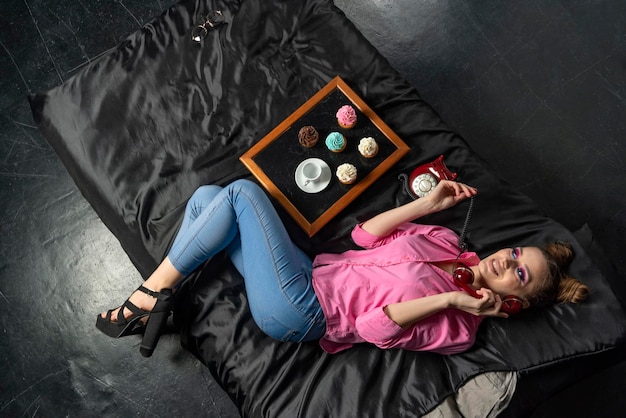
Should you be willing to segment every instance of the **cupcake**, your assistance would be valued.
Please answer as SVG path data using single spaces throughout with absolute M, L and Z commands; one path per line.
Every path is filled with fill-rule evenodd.
M 351 129 L 356 125 L 357 119 L 356 111 L 352 106 L 348 105 L 344 105 L 337 111 L 336 115 L 337 121 L 340 126 L 345 129 Z
M 355 182 L 357 178 L 357 170 L 355 166 L 349 163 L 344 163 L 337 167 L 336 174 L 339 181 L 344 184 L 351 184 Z
M 378 145 L 375 140 L 371 137 L 365 137 L 360 140 L 358 147 L 358 150 L 361 155 L 366 158 L 372 158 L 377 155 L 378 151 Z
M 310 148 L 316 145 L 319 139 L 319 135 L 316 129 L 312 126 L 303 126 L 298 133 L 298 138 L 299 142 L 303 147 Z
M 325 143 L 327 147 L 330 151 L 338 153 L 344 150 L 346 146 L 346 139 L 341 133 L 337 132 L 330 132 L 326 138 Z

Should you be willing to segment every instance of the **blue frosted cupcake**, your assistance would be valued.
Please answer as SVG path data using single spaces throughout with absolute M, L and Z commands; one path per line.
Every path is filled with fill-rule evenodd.
M 338 132 L 330 132 L 326 138 L 325 143 L 328 149 L 333 152 L 338 153 L 343 151 L 346 147 L 346 141 L 345 136 Z

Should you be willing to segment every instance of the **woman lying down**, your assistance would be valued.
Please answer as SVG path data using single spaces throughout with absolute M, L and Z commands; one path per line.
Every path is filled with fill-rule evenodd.
M 266 334 L 281 341 L 300 342 L 318 340 L 322 348 L 331 354 L 347 349 L 358 343 L 368 342 L 382 349 L 399 348 L 448 354 L 463 352 L 472 346 L 480 323 L 487 317 L 506 317 L 530 306 L 540 307 L 556 302 L 580 302 L 586 297 L 589 288 L 564 272 L 573 255 L 570 245 L 563 243 L 553 243 L 539 247 L 519 247 L 502 249 L 481 260 L 475 253 L 463 251 L 459 246 L 459 238 L 452 230 L 439 226 L 419 225 L 411 222 L 423 216 L 447 209 L 478 193 L 474 187 L 451 181 L 443 181 L 427 196 L 382 213 L 354 227 L 351 238 L 364 250 L 352 250 L 339 254 L 319 254 L 313 261 L 293 243 L 265 192 L 256 184 L 246 180 L 238 180 L 225 187 L 201 186 L 188 202 L 181 227 L 167 256 L 149 278 L 121 306 L 98 315 L 96 326 L 107 335 L 117 338 L 133 334 L 144 334 L 140 351 L 146 357 L 153 353 L 173 302 L 172 289 L 182 280 L 218 252 L 224 250 L 243 277 L 252 315 L 256 323 Z

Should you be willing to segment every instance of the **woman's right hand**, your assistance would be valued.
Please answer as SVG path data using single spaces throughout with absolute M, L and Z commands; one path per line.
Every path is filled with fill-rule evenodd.
M 400 225 L 415 220 L 423 216 L 437 212 L 455 205 L 459 202 L 472 196 L 477 193 L 477 189 L 464 184 L 446 180 L 442 180 L 429 195 L 410 202 L 384 212 L 375 216 L 362 224 L 362 228 L 367 232 L 378 237 L 383 237 L 394 231 Z
M 477 194 L 477 189 L 468 185 L 454 181 L 448 180 L 441 180 L 437 185 L 433 191 L 424 198 L 432 205 L 433 213 L 447 209 L 468 198 Z

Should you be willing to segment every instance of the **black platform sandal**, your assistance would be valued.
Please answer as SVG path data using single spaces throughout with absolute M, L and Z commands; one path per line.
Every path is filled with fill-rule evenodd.
M 172 299 L 172 294 L 171 289 L 165 289 L 159 292 L 153 291 L 142 286 L 136 289 L 158 300 L 151 311 L 144 310 L 139 308 L 127 299 L 119 309 L 115 323 L 111 319 L 112 313 L 114 309 L 108 311 L 104 318 L 100 315 L 97 316 L 96 327 L 105 334 L 113 338 L 119 338 L 130 335 L 140 334 L 144 334 L 140 350 L 141 354 L 147 357 L 151 355 L 155 348 L 159 338 L 161 329 L 166 322 L 171 309 Z M 130 311 L 134 314 L 128 321 L 124 316 L 124 308 Z M 146 317 L 146 321 L 142 320 Z

